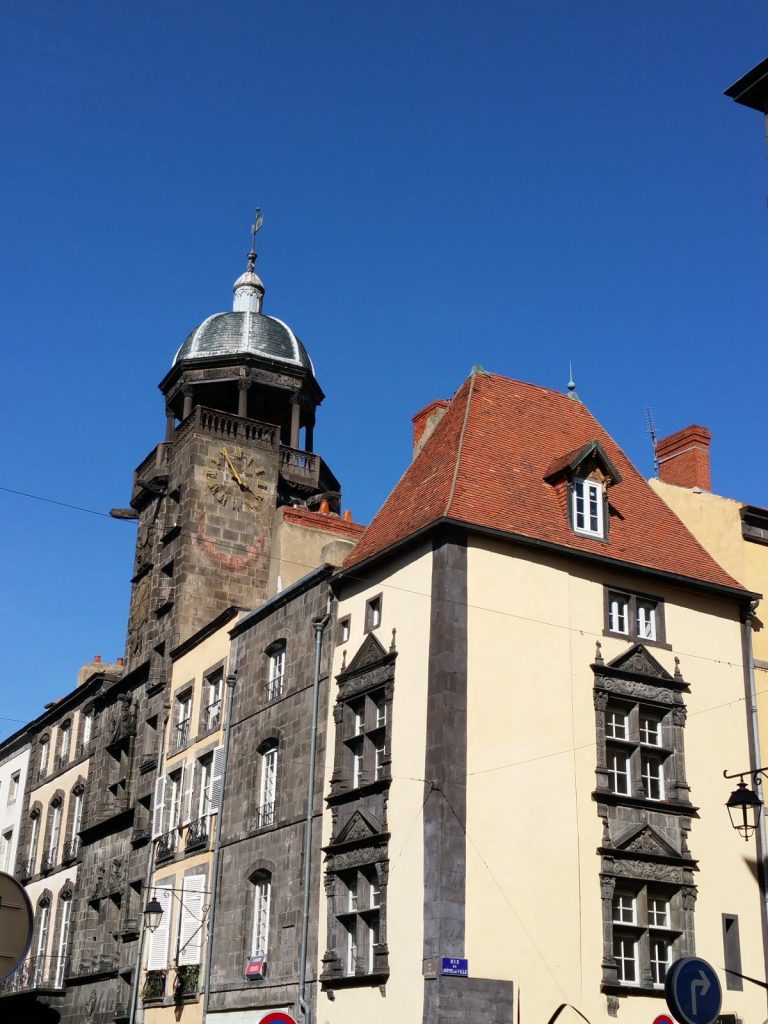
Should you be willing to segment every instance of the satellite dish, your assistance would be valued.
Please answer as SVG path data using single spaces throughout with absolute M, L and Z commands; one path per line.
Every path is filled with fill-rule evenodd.
M 32 939 L 33 923 L 33 910 L 27 893 L 17 880 L 7 873 L 0 872 L 0 933 L 2 940 L 0 947 L 0 981 L 4 980 L 14 972 L 26 957 Z

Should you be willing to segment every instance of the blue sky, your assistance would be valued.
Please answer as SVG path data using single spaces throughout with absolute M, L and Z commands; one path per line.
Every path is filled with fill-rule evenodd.
M 132 470 L 162 437 L 165 417 L 157 386 L 185 335 L 208 314 L 231 307 L 231 283 L 244 268 L 254 207 L 265 208 L 258 267 L 267 288 L 265 311 L 288 321 L 309 347 L 327 398 L 319 413 L 316 445 L 344 484 L 344 505 L 368 522 L 407 464 L 413 412 L 458 388 L 473 366 L 564 389 L 571 358 L 581 397 L 648 476 L 652 467 L 644 410 L 651 405 L 660 436 L 697 421 L 711 428 L 714 490 L 768 506 L 765 466 L 765 281 L 766 160 L 761 117 L 722 96 L 723 90 L 766 55 L 768 9 L 759 2 L 562 2 L 344 2 L 206 3 L 191 1 L 127 4 L 79 2 L 3 5 L 0 71 L 4 225 L 0 238 L 5 450 L 1 486 L 104 512 L 127 503 Z M 77 668 L 97 652 L 110 661 L 123 651 L 134 529 L 128 524 L 0 492 L 5 568 L 0 594 L 0 678 L 5 696 L 0 738 L 73 687 Z

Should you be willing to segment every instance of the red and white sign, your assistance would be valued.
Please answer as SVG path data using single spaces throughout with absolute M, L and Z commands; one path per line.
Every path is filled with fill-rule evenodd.
M 269 1011 L 261 1019 L 259 1024 L 297 1024 L 297 1022 L 293 1016 L 285 1011 L 278 1010 L 276 1011 Z
M 667 1014 L 661 1014 L 654 1019 L 653 1024 L 675 1024 L 673 1018 Z

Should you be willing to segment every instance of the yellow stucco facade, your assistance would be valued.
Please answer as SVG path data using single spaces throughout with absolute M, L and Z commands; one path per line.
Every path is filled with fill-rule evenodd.
M 625 985 L 611 1003 L 601 986 L 605 927 L 598 849 L 605 840 L 596 797 L 597 737 L 593 666 L 597 652 L 609 664 L 633 644 L 606 631 L 606 589 L 653 594 L 665 616 L 666 643 L 647 643 L 647 649 L 671 678 L 678 668 L 685 681 L 684 761 L 693 807 L 689 843 L 693 861 L 695 951 L 716 967 L 723 989 L 723 1012 L 736 1013 L 744 1022 L 761 1022 L 766 1018 L 765 994 L 755 985 L 729 990 L 723 966 L 723 914 L 738 916 L 743 974 L 764 977 L 759 891 L 754 877 L 755 849 L 731 830 L 724 804 L 729 792 L 722 768 L 749 763 L 739 617 L 736 602 L 691 592 L 674 585 L 491 539 L 469 540 L 467 552 L 467 714 L 465 949 L 442 952 L 468 958 L 470 977 L 512 982 L 520 1024 L 544 1024 L 562 1002 L 576 1008 L 594 1024 L 617 1017 L 628 1024 L 645 1024 L 666 1009 L 660 985 L 651 993 Z M 391 731 L 392 757 L 387 819 L 390 836 L 386 931 L 390 963 L 385 998 L 378 986 L 357 985 L 318 995 L 317 1021 L 334 1024 L 363 1019 L 372 1023 L 422 1020 L 425 986 L 423 974 L 425 753 L 429 734 L 427 719 L 433 552 L 426 546 L 384 568 L 365 568 L 365 583 L 351 581 L 340 589 L 339 620 L 350 616 L 349 639 L 335 649 L 334 676 L 353 657 L 365 638 L 366 602 L 382 595 L 381 621 L 374 633 L 386 650 L 395 627 L 397 653 Z M 321 890 L 319 911 L 321 959 L 328 902 Z M 564 1011 L 561 1021 L 579 1020 L 573 1009 Z M 322 840 L 328 843 L 332 829 L 327 819 Z M 324 785 L 327 793 L 333 765 L 328 763 Z M 329 707 L 328 733 L 335 727 Z

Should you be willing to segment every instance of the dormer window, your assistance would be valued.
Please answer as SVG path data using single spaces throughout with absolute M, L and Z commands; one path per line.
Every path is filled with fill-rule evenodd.
M 604 534 L 604 502 L 602 485 L 595 480 L 575 478 L 573 482 L 572 497 L 572 513 L 574 530 L 578 533 L 602 538 Z
M 563 507 L 567 496 L 570 525 L 573 531 L 580 536 L 596 538 L 603 540 L 608 540 L 608 489 L 614 485 L 621 483 L 622 478 L 600 442 L 594 439 L 555 460 L 544 475 L 544 479 L 562 496 Z

